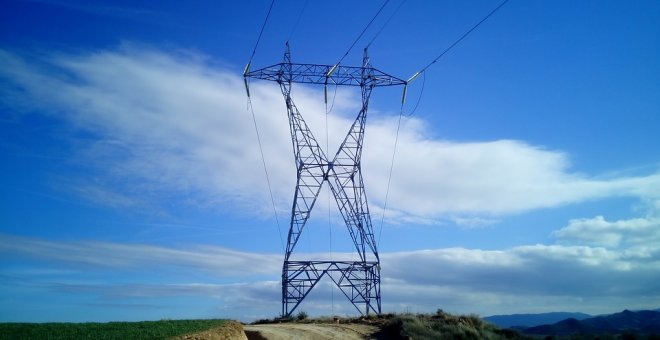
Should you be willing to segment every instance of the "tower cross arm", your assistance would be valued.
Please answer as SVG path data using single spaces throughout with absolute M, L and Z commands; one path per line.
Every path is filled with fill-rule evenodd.
M 406 81 L 383 72 L 377 69 L 369 67 L 359 67 L 336 65 L 303 64 L 293 63 L 281 63 L 256 70 L 247 72 L 244 77 L 279 82 L 304 83 L 310 84 L 356 86 L 372 85 L 375 87 L 405 85 Z M 364 75 L 368 75 L 365 79 Z

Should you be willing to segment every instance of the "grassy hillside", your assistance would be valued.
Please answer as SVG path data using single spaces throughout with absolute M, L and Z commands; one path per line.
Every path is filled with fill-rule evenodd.
M 417 340 L 432 339 L 490 339 L 494 340 L 505 339 L 531 339 L 531 337 L 510 329 L 502 329 L 481 319 L 474 315 L 452 315 L 439 310 L 434 314 L 390 314 L 372 315 L 354 318 L 326 317 L 308 319 L 306 313 L 300 312 L 295 318 L 282 318 L 257 320 L 254 324 L 280 323 L 286 322 L 307 323 L 329 323 L 334 324 L 355 323 L 371 325 L 381 329 L 373 336 L 377 339 L 413 339 Z
M 226 324 L 226 320 L 162 320 L 160 321 L 126 322 L 92 323 L 0 323 L 0 339 L 50 339 L 54 340 L 65 339 L 166 339 L 215 328 L 221 327 Z
M 424 314 L 414 314 L 394 315 L 382 328 L 378 338 L 389 339 L 492 339 L 529 339 L 529 337 L 509 329 L 502 329 L 492 324 L 486 322 L 477 316 L 473 315 L 461 315 L 457 316 L 445 313 L 440 309 L 436 314 L 432 315 Z

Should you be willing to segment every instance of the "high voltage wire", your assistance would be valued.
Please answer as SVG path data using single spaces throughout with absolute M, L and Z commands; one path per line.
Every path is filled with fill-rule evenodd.
M 400 129 L 403 113 L 403 102 L 401 103 L 401 109 L 398 121 L 394 146 L 389 171 L 386 193 L 379 231 L 378 240 L 376 244 L 380 244 L 385 216 L 387 208 L 387 205 L 393 169 Z M 408 0 L 403 0 L 377 32 L 365 47 L 365 49 L 369 48 L 371 45 L 379 36 L 405 3 Z M 363 31 L 346 53 L 342 59 L 350 52 L 350 50 L 360 38 L 387 4 L 389 0 L 382 5 L 382 6 Z
M 272 0 L 270 5 L 266 16 L 264 21 L 262 25 L 256 42 L 253 51 L 249 60 L 248 67 L 250 63 L 251 63 L 254 56 L 263 33 L 269 17 L 271 13 L 275 0 Z
M 368 49 L 371 45 L 378 37 L 393 18 L 398 12 L 401 8 L 406 2 L 408 0 L 403 0 L 395 10 L 386 21 L 383 25 L 366 46 Z
M 268 172 L 259 131 L 253 106 L 251 100 L 247 78 L 244 78 L 248 101 L 248 106 L 250 110 L 255 130 L 264 171 L 268 187 L 271 202 L 280 240 L 283 250 L 285 250 L 283 239 L 275 202 L 272 190 L 269 173 Z M 269 17 L 271 13 L 275 0 L 272 0 L 266 16 L 262 25 L 256 42 L 249 61 L 244 70 L 244 76 L 249 72 L 250 65 L 255 54 Z
M 404 103 L 402 102 L 399 116 L 398 121 L 395 137 L 395 141 L 391 160 L 385 198 L 379 231 L 378 241 L 377 244 L 380 244 L 385 216 L 389 194 L 390 187 L 393 170 L 395 157 L 396 155 L 399 136 L 400 130 L 403 114 L 403 107 Z
M 417 109 L 423 95 L 425 83 L 425 71 L 465 38 L 473 31 L 507 3 L 510 0 L 505 0 L 501 3 L 477 23 L 467 31 L 432 61 L 408 79 L 404 88 L 404 95 L 398 120 L 394 146 L 390 165 L 387 185 L 385 198 L 378 239 L 378 244 L 380 244 L 382 232 L 389 195 L 391 180 L 393 171 L 394 161 L 396 156 L 399 136 L 403 112 L 403 106 L 405 102 L 406 86 L 412 81 L 417 78 L 420 74 L 424 74 L 424 80 L 419 97 L 412 111 L 406 116 L 411 116 Z M 404 0 L 374 37 L 367 47 L 375 40 L 403 4 L 407 0 Z
M 508 2 L 510 0 L 505 0 L 501 3 L 471 28 L 467 31 L 459 38 L 441 53 L 435 59 L 425 66 L 419 71 L 414 74 L 414 75 L 407 80 L 410 82 L 416 78 L 422 73 L 426 71 L 428 68 L 434 64 L 442 57 L 471 33 L 473 31 L 490 17 Z
M 365 27 L 346 52 L 335 65 L 335 66 L 339 65 L 350 52 L 352 49 L 364 34 L 370 26 L 382 11 L 387 4 L 388 4 L 389 0 L 386 0 L 375 15 L 374 15 L 370 21 Z M 334 67 L 333 69 L 328 73 L 332 73 L 333 70 L 334 72 Z
M 248 97 L 248 105 L 250 109 L 257 138 L 260 153 L 264 170 L 269 192 L 274 215 L 276 220 L 276 224 L 278 229 L 278 232 L 283 250 L 286 249 L 285 248 L 282 236 L 281 229 L 277 212 L 274 198 L 271 186 L 270 177 L 268 172 L 264 154 L 263 151 L 260 135 L 252 103 L 250 97 Z
M 309 2 L 309 0 L 306 0 L 305 3 L 302 8 L 292 29 L 287 39 L 287 41 L 290 41 L 299 24 L 305 10 Z

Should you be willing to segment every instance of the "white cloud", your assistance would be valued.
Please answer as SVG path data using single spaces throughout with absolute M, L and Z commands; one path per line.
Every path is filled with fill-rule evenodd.
M 660 207 L 656 200 L 647 203 L 648 210 L 645 216 L 614 221 L 609 221 L 603 216 L 598 216 L 591 218 L 571 219 L 567 225 L 551 234 L 562 243 L 606 247 L 616 249 L 626 249 L 626 254 L 633 257 L 650 258 L 660 253 Z
M 245 277 L 257 275 L 276 275 L 281 269 L 281 255 L 248 253 L 220 247 L 204 246 L 195 246 L 185 249 L 170 248 L 152 245 L 88 241 L 60 242 L 0 234 L 0 251 L 6 253 L 34 259 L 41 261 L 51 261 L 83 269 L 96 268 L 103 270 L 153 270 L 158 271 L 159 267 L 164 266 L 190 270 L 201 270 L 219 277 Z
M 611 247 L 619 247 L 622 243 L 631 244 L 647 243 L 650 241 L 660 244 L 660 219 L 651 217 L 645 218 L 638 218 L 609 222 L 602 216 L 597 216 L 593 218 L 572 219 L 567 226 L 553 233 L 554 236 L 563 241 L 597 245 Z
M 381 254 L 383 307 L 385 311 L 431 312 L 438 308 L 454 312 L 488 314 L 497 313 L 569 310 L 596 313 L 612 312 L 622 308 L 656 308 L 660 297 L 660 252 L 655 251 L 642 256 L 631 254 L 628 248 L 622 249 L 554 244 L 522 246 L 501 250 L 487 250 L 456 248 L 423 250 Z M 11 289 L 42 289 L 78 296 L 92 296 L 93 301 L 133 304 L 149 303 L 155 298 L 162 303 L 182 296 L 205 299 L 207 305 L 219 305 L 231 315 L 247 320 L 276 315 L 279 311 L 279 279 L 281 264 L 279 255 L 252 253 L 199 245 L 184 248 L 88 241 L 64 242 L 1 235 L 0 251 L 9 258 L 29 258 L 33 270 L 3 269 L 5 285 Z M 331 290 L 330 282 L 322 282 L 300 308 L 314 314 L 329 314 Z M 335 287 L 334 293 L 338 312 L 355 314 Z M 128 271 L 141 273 L 115 278 L 116 271 Z M 177 305 L 169 308 L 179 310 L 183 318 L 187 310 Z M 655 241 L 649 240 L 645 245 L 654 247 Z M 174 277 L 165 276 L 166 272 L 176 272 Z M 335 254 L 336 258 L 350 254 Z M 325 258 L 322 253 L 314 258 Z
M 127 46 L 120 49 L 85 54 L 48 56 L 35 61 L 27 61 L 10 52 L 0 52 L 1 76 L 13 84 L 2 98 L 9 107 L 23 111 L 29 108 L 59 117 L 75 128 L 94 133 L 99 138 L 78 149 L 77 161 L 95 170 L 94 185 L 81 185 L 96 194 L 94 199 L 119 208 L 144 201 L 185 196 L 188 203 L 236 211 L 237 206 L 247 213 L 270 214 L 269 200 L 252 122 L 248 111 L 242 80 L 238 74 L 213 66 L 197 55 L 168 53 Z M 566 153 L 514 140 L 460 142 L 432 139 L 425 131 L 428 127 L 418 118 L 405 119 L 401 132 L 388 206 L 388 217 L 400 222 L 411 221 L 427 223 L 443 219 L 480 226 L 502 215 L 610 197 L 626 196 L 653 198 L 660 192 L 660 173 L 634 177 L 616 177 L 605 179 L 571 172 L 569 157 Z M 284 216 L 288 213 L 295 178 L 285 106 L 275 83 L 252 82 L 251 91 L 278 208 Z M 367 190 L 375 213 L 383 206 L 397 117 L 372 114 L 367 131 L 363 165 Z M 294 89 L 294 98 L 320 143 L 325 146 L 325 111 L 320 90 L 299 86 Z M 343 137 L 358 102 L 354 92 L 339 90 L 334 111 L 328 116 L 331 155 Z

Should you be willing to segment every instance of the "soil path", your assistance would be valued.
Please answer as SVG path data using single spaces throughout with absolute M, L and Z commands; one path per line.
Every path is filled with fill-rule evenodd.
M 288 323 L 284 324 L 247 325 L 243 327 L 249 340 L 292 340 L 294 339 L 307 340 L 348 339 L 348 340 L 369 339 L 371 335 L 379 330 L 373 326 L 358 324 L 303 324 Z

